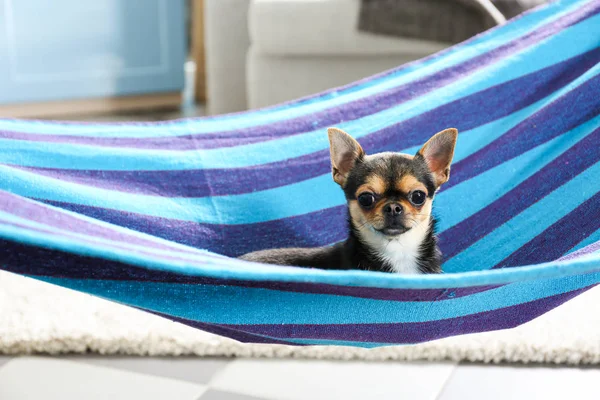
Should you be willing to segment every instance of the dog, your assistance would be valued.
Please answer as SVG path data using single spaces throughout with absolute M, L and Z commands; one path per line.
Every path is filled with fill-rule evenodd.
M 432 214 L 433 197 L 443 183 L 448 181 L 458 133 L 454 128 L 445 129 L 431 137 L 414 156 L 401 153 L 388 152 L 366 155 L 359 143 L 348 134 L 338 128 L 328 128 L 333 179 L 343 190 L 347 201 L 349 233 L 346 240 L 335 245 L 316 248 L 286 248 L 257 251 L 240 256 L 244 260 L 263 263 L 337 270 L 362 270 L 409 274 L 429 274 L 441 272 L 441 253 L 438 247 L 435 232 L 436 221 Z

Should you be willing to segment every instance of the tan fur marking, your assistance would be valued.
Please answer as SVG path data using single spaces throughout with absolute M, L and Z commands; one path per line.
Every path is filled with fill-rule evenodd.
M 385 192 L 387 188 L 386 189 L 386 184 L 383 179 L 376 175 L 372 175 L 367 178 L 365 184 L 361 185 L 357 190 L 355 194 L 358 197 L 361 193 L 368 192 L 372 192 L 376 194 L 381 194 Z
M 396 184 L 396 189 L 401 192 L 406 194 L 414 190 L 420 190 L 428 194 L 426 189 L 424 185 L 413 176 L 411 175 L 404 175 Z
M 358 226 L 364 225 L 367 221 L 362 209 L 356 200 L 350 200 L 349 203 L 349 210 L 352 221 Z
M 432 211 L 432 200 L 428 199 L 427 199 L 425 203 L 421 209 L 419 213 L 420 214 L 418 220 L 419 218 L 422 222 L 427 221 L 430 219 Z
M 366 218 L 371 224 L 375 229 L 382 229 L 385 223 L 383 209 L 386 203 L 385 199 L 378 202 L 373 209 L 366 211 L 365 214 Z
M 373 209 L 367 210 L 362 209 L 356 200 L 350 200 L 349 207 L 350 215 L 356 226 L 360 227 L 364 227 L 368 223 L 376 229 L 383 229 L 384 221 L 382 209 L 385 204 L 385 202 L 380 201 Z

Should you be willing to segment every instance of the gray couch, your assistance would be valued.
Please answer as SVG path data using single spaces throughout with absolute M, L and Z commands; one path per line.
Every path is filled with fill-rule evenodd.
M 209 114 L 219 114 L 267 106 L 294 99 L 348 83 L 386 70 L 441 50 L 450 44 L 444 43 L 376 35 L 360 32 L 357 28 L 360 0 L 205 0 L 205 36 L 208 107 Z

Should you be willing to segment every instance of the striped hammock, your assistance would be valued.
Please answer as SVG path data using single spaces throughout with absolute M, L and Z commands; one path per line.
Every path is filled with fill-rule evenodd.
M 598 284 L 600 274 L 600 0 L 564 0 L 548 4 L 473 39 L 428 58 L 337 89 L 275 107 L 231 115 L 153 123 L 95 124 L 0 119 L 0 268 L 138 308 L 197 328 L 246 342 L 304 345 L 326 344 L 368 347 L 422 342 L 454 335 L 510 328 L 533 319 Z M 334 125 L 356 136 L 368 153 L 387 151 L 415 152 L 433 133 L 450 126 L 460 130 L 451 179 L 436 197 L 440 244 L 445 257 L 444 275 L 408 276 L 360 271 L 328 271 L 246 263 L 232 257 L 254 250 L 275 247 L 328 245 L 346 238 L 345 203 L 342 191 L 331 180 L 326 128 Z

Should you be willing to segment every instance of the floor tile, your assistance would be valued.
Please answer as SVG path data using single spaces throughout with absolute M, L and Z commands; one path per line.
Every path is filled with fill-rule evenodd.
M 208 383 L 215 373 L 225 366 L 230 361 L 227 359 L 217 359 L 189 357 L 130 357 L 90 355 L 83 356 L 72 356 L 67 358 L 70 360 L 95 365 L 164 377 L 187 381 L 195 383 Z
M 15 357 L 13 356 L 8 356 L 0 355 L 0 368 L 9 361 Z
M 288 400 L 323 399 L 372 399 L 402 398 L 414 400 L 434 400 L 455 367 L 455 364 L 432 364 L 387 362 L 383 363 L 363 362 L 335 362 L 312 360 L 244 360 L 234 360 L 217 374 L 210 384 L 211 388 L 243 394 L 267 399 Z
M 596 399 L 600 398 L 598 391 L 598 383 L 600 379 L 600 369 L 586 368 L 582 369 L 563 367 L 513 366 L 478 365 L 459 365 L 448 381 L 438 400 L 470 400 L 474 399 L 499 400 L 534 400 L 538 399 L 549 400 L 575 399 L 579 400 Z
M 124 400 L 139 399 L 150 400 L 167 399 L 196 400 L 205 392 L 206 387 L 202 385 L 151 376 L 65 360 L 39 357 L 22 357 L 11 360 L 0 369 L 0 399 L 20 400 L 43 399 L 78 400 L 82 399 L 91 400 L 109 399 L 114 400 Z
M 255 397 L 240 394 L 210 389 L 197 400 L 262 400 L 262 399 Z

